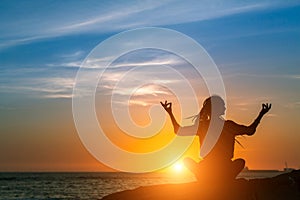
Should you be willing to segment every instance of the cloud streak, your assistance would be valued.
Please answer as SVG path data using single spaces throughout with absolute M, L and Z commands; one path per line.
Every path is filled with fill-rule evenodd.
M 283 79 L 300 80 L 300 73 L 299 75 L 297 74 L 264 74 L 266 73 L 262 74 L 248 73 L 245 72 L 245 73 L 240 72 L 242 73 L 238 73 L 224 74 L 223 77 L 228 79 L 236 77 L 241 77 L 264 78 L 270 78 Z
M 248 12 L 284 5 L 289 5 L 289 3 L 284 3 L 280 1 L 271 1 L 267 0 L 243 3 L 239 1 L 226 1 L 226 4 L 216 1 L 212 2 L 194 1 L 180 2 L 182 1 L 156 1 L 130 2 L 114 5 L 107 3 L 96 2 L 90 5 L 85 3 L 77 3 L 73 5 L 55 3 L 54 8 L 49 10 L 47 6 L 41 6 L 39 12 L 43 18 L 39 19 L 30 11 L 34 9 L 25 5 L 23 9 L 27 9 L 28 14 L 24 19 L 20 19 L 15 16 L 11 16 L 0 24 L 4 28 L 0 37 L 4 42 L 1 43 L 0 48 L 24 44 L 46 39 L 63 36 L 90 32 L 104 33 L 145 26 L 160 26 L 206 20 L 227 16 L 239 13 Z M 84 8 L 89 10 L 89 12 L 81 12 Z M 12 27 L 10 24 L 16 24 Z M 18 10 L 14 10 L 17 14 Z M 66 17 L 66 13 L 70 14 Z
M 74 84 L 74 79 L 72 78 L 52 77 L 49 77 L 45 78 L 37 78 L 28 80 L 26 79 L 19 80 L 16 82 L 0 86 L 0 92 L 5 93 L 14 93 L 25 94 L 29 95 L 29 93 L 31 97 L 44 98 L 71 98 Z
M 118 60 L 118 59 L 109 65 L 111 66 L 105 66 L 110 63 L 107 62 L 111 61 L 112 57 L 98 58 L 88 59 L 85 64 L 84 62 L 83 68 L 88 68 L 97 69 L 95 68 L 101 69 L 109 67 L 110 69 L 114 69 L 118 68 L 119 69 L 124 68 L 129 69 L 127 68 L 139 67 L 156 66 L 169 65 L 171 66 L 178 65 L 186 63 L 181 59 L 175 56 L 170 54 L 166 54 L 166 52 L 163 52 L 160 54 L 155 55 L 151 58 L 143 58 L 143 51 L 139 52 L 137 52 L 134 56 L 138 58 L 134 61 L 122 60 Z

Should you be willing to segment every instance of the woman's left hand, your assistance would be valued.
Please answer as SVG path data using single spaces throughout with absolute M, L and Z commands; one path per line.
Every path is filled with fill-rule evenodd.
M 267 104 L 262 104 L 262 108 L 260 113 L 263 115 L 267 113 L 271 108 L 272 104 L 265 103 Z

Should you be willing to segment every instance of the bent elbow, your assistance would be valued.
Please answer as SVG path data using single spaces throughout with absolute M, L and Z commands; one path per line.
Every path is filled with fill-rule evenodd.
M 251 136 L 255 134 L 256 130 L 256 128 L 249 127 L 246 134 L 249 136 Z
M 174 134 L 179 135 L 179 131 L 180 133 L 179 129 L 180 128 L 174 128 Z
M 176 136 L 182 136 L 186 134 L 184 134 L 185 132 L 179 129 L 180 130 L 175 131 L 174 129 L 174 134 L 176 134 Z

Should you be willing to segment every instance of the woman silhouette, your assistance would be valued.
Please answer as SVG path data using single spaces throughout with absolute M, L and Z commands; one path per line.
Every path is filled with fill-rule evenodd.
M 187 157 L 184 161 L 186 166 L 194 173 L 198 180 L 213 181 L 220 178 L 225 179 L 234 179 L 241 171 L 245 165 L 245 161 L 240 158 L 233 161 L 235 137 L 241 135 L 246 135 L 250 136 L 254 134 L 259 123 L 262 118 L 271 108 L 271 104 L 262 104 L 262 108 L 258 116 L 251 125 L 247 126 L 238 124 L 229 120 L 225 120 L 221 117 L 225 112 L 225 105 L 224 100 L 220 97 L 215 95 L 208 98 L 204 101 L 203 106 L 199 114 L 194 117 L 195 121 L 194 125 L 185 127 L 181 127 L 177 122 L 172 112 L 172 103 L 165 101 L 166 103 L 160 102 L 164 109 L 166 110 L 170 117 L 174 128 L 174 132 L 178 135 L 185 136 L 197 135 L 199 138 L 201 146 L 207 133 L 210 123 L 213 125 L 218 124 L 222 124 L 223 128 L 216 143 L 212 149 L 204 158 L 200 163 L 197 163 L 193 160 Z

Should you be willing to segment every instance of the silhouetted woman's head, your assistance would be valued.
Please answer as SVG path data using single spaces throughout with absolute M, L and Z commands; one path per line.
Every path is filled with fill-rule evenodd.
M 224 101 L 220 96 L 214 95 L 208 98 L 204 101 L 203 106 L 200 112 L 200 120 L 209 120 L 213 117 L 219 117 L 224 114 L 225 114 L 225 105 Z

